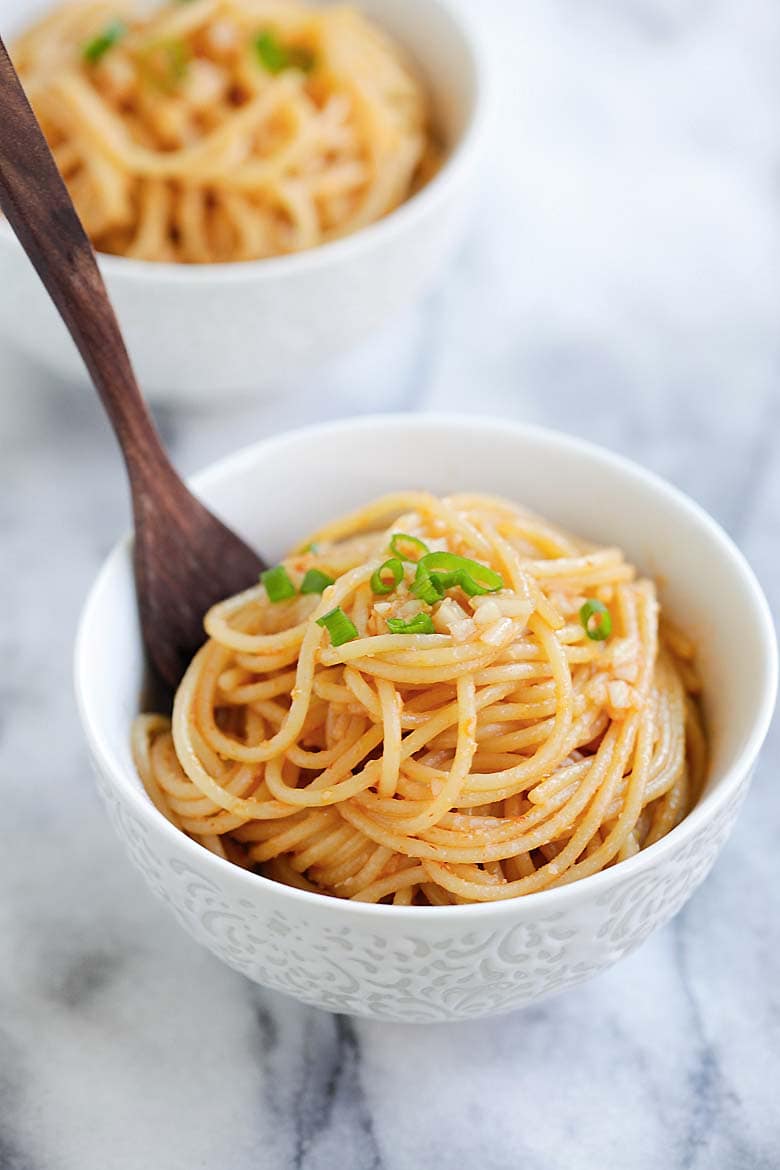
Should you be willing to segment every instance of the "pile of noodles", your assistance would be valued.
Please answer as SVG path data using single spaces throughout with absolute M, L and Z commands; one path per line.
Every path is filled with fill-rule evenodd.
M 213 607 L 205 621 L 208 640 L 194 659 L 176 695 L 172 722 L 158 714 L 138 717 L 133 732 L 134 755 L 146 789 L 157 807 L 185 833 L 228 860 L 303 889 L 364 901 L 438 905 L 508 898 L 569 883 L 619 862 L 664 836 L 686 814 L 699 791 L 706 767 L 706 749 L 694 696 L 698 690 L 690 643 L 668 624 L 659 635 L 659 608 L 652 582 L 639 579 L 618 548 L 592 547 L 503 500 L 464 494 L 441 499 L 419 492 L 389 496 L 323 529 L 285 561 L 282 575 L 294 593 L 274 602 L 263 584 Z M 431 603 L 415 595 L 420 550 L 407 536 L 423 541 L 427 549 L 467 557 L 501 579 L 502 588 L 471 596 L 455 583 Z M 408 557 L 397 584 L 375 572 L 392 554 L 401 532 Z M 334 609 L 355 632 L 338 647 L 331 642 Z M 323 592 L 299 593 L 305 574 L 313 568 L 315 581 L 334 580 Z M 390 633 L 388 622 L 426 626 L 434 633 Z
M 292 0 L 192 0 L 145 12 L 127 0 L 82 0 L 56 8 L 15 43 L 12 56 L 86 229 L 98 250 L 147 260 L 201 263 L 251 260 L 305 249 L 354 231 L 382 217 L 408 197 L 436 169 L 426 95 L 393 43 L 357 12 L 343 7 L 314 7 Z

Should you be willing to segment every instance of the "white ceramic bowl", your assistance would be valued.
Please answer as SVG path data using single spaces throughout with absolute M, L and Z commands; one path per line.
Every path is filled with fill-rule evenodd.
M 484 105 L 484 76 L 476 41 L 450 0 L 353 0 L 409 50 L 432 94 L 435 118 L 448 146 L 448 157 L 440 172 L 425 188 L 383 220 L 341 240 L 291 256 L 251 262 L 213 265 L 158 264 L 110 256 L 101 256 L 100 265 L 141 384 L 149 396 L 172 401 L 210 401 L 215 394 L 266 392 L 290 377 L 346 351 L 387 318 L 425 293 L 457 242 L 468 211 L 475 178 Z M 85 377 L 78 354 L 7 223 L 0 218 L 0 333 L 52 370 L 71 379 Z M 0 0 L 0 32 L 6 41 L 58 0 Z
M 129 748 L 129 724 L 136 713 L 143 668 L 135 608 L 129 538 L 120 543 L 107 561 L 86 603 L 76 648 L 76 685 L 81 716 L 111 821 L 152 889 L 194 937 L 252 980 L 329 1010 L 407 1021 L 459 1019 L 512 1009 L 581 981 L 630 952 L 683 905 L 712 865 L 736 818 L 773 711 L 776 687 L 776 642 L 766 600 L 743 556 L 711 518 L 677 490 L 616 455 L 555 432 L 473 418 L 400 415 L 359 419 L 306 429 L 261 442 L 217 464 L 194 481 L 205 500 L 272 561 L 316 525 L 384 492 L 412 486 L 439 492 L 470 489 L 503 494 L 592 539 L 621 545 L 633 561 L 662 580 L 662 605 L 698 642 L 712 752 L 711 774 L 704 795 L 684 822 L 658 843 L 615 867 L 562 888 L 500 903 L 437 908 L 356 904 L 291 889 L 226 863 L 185 837 L 154 809 L 135 774 Z

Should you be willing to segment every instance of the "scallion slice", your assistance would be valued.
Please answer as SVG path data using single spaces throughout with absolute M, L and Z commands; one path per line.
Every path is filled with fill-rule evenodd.
M 397 556 L 386 561 L 374 571 L 370 579 L 370 586 L 374 594 L 383 595 L 390 593 L 397 587 L 403 576 L 403 563 Z
M 432 606 L 442 599 L 445 590 L 437 576 L 432 575 L 425 565 L 425 556 L 418 562 L 414 581 L 411 590 L 413 595 Z
M 266 29 L 257 36 L 254 43 L 256 52 L 263 67 L 271 74 L 278 74 L 289 66 L 289 56 L 273 31 Z
M 501 586 L 491 589 L 486 588 L 477 581 L 465 570 L 461 570 L 443 575 L 433 574 L 434 578 L 438 578 L 446 582 L 443 586 L 444 590 L 456 586 L 460 587 L 466 595 L 472 597 L 485 594 L 496 591 Z
M 470 597 L 498 591 L 505 586 L 502 576 L 487 566 L 471 559 L 448 552 L 430 552 L 420 560 L 420 564 L 431 577 L 435 584 L 442 592 L 457 585 Z
M 587 599 L 580 609 L 579 616 L 582 625 L 588 638 L 597 641 L 604 641 L 609 637 L 612 631 L 612 620 L 608 608 L 599 599 Z
M 401 619 L 387 618 L 387 626 L 391 633 L 411 635 L 418 634 L 431 634 L 435 633 L 435 628 L 431 616 L 426 613 L 420 613 L 408 621 Z
M 421 540 L 406 533 L 395 533 L 390 541 L 390 550 L 403 561 L 408 561 L 414 563 L 418 562 L 424 556 L 429 553 L 428 546 Z
M 276 75 L 289 68 L 298 69 L 306 73 L 311 72 L 315 65 L 315 58 L 312 52 L 304 46 L 298 45 L 284 46 L 272 30 L 266 29 L 257 35 L 254 42 L 255 50 L 262 65 L 269 73 Z
M 277 603 L 295 596 L 296 590 L 284 566 L 280 564 L 263 572 L 260 579 L 265 588 L 269 601 Z
M 313 568 L 306 571 L 301 584 L 300 589 L 300 594 L 321 594 L 326 588 L 334 583 L 334 579 L 319 569 Z
M 444 594 L 448 589 L 460 586 L 464 577 L 464 570 L 454 570 L 443 573 L 439 572 L 430 573 L 430 575 L 436 586 Z
M 326 629 L 329 635 L 331 643 L 335 648 L 358 637 L 358 631 L 354 624 L 340 607 L 336 607 L 317 620 L 317 624 Z
M 83 57 L 90 64 L 97 64 L 108 50 L 116 44 L 127 32 L 126 24 L 119 20 L 114 20 L 107 25 L 103 31 L 85 45 L 83 49 Z

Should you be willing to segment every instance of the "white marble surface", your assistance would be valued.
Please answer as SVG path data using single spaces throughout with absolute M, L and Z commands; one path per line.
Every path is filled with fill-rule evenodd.
M 5 1170 L 405 1170 L 522 1167 L 526 1170 L 775 1170 L 780 1164 L 780 1007 L 778 734 L 772 734 L 739 827 L 708 882 L 678 918 L 618 969 L 550 1003 L 506 1019 L 424 1030 L 330 1018 L 248 984 L 183 936 L 119 852 L 92 788 L 71 694 L 70 652 L 79 604 L 100 560 L 128 518 L 125 491 L 112 441 L 87 388 L 53 384 L 2 347 L 0 354 L 1 536 L 0 703 L 3 809 L 0 831 L 0 1169 Z M 644 461 L 689 491 L 721 520 L 751 558 L 776 608 L 780 598 L 779 194 L 780 12 L 776 0 L 471 0 L 485 26 L 498 82 L 494 142 L 477 220 L 442 289 L 361 352 L 269 402 L 218 419 L 161 413 L 162 427 L 181 465 L 190 470 L 249 439 L 302 420 L 384 408 L 483 410 L 572 429 Z

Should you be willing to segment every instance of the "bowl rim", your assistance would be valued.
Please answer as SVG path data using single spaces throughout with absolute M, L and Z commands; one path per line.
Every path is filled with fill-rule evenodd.
M 101 273 L 109 280 L 145 281 L 203 286 L 250 283 L 289 277 L 350 261 L 354 256 L 378 246 L 388 245 L 438 208 L 451 190 L 467 177 L 478 152 L 488 112 L 488 72 L 482 38 L 472 14 L 450 0 L 416 0 L 442 13 L 449 21 L 469 59 L 473 83 L 473 94 L 465 125 L 437 172 L 423 187 L 381 218 L 349 234 L 298 252 L 254 260 L 198 264 L 150 261 L 96 252 Z M 0 217 L 0 239 L 16 244 L 14 233 L 4 218 Z M 420 53 L 422 74 L 424 66 Z
M 769 604 L 755 573 L 734 541 L 706 510 L 673 484 L 628 458 L 567 432 L 488 415 L 441 412 L 421 413 L 403 412 L 349 417 L 297 427 L 261 439 L 210 464 L 188 480 L 194 490 L 207 496 L 209 486 L 252 466 L 269 451 L 304 437 L 322 437 L 345 428 L 355 432 L 404 426 L 422 430 L 444 426 L 461 430 L 508 434 L 520 442 L 527 439 L 595 459 L 620 474 L 659 493 L 702 528 L 737 571 L 753 606 L 755 620 L 763 628 L 765 653 L 759 667 L 762 673 L 761 696 L 740 754 L 675 829 L 650 846 L 618 864 L 567 885 L 507 899 L 441 907 L 391 905 L 355 902 L 288 886 L 238 866 L 210 852 L 168 821 L 148 799 L 136 776 L 131 777 L 114 757 L 111 743 L 92 714 L 83 680 L 89 669 L 87 633 L 93 607 L 118 563 L 131 557 L 132 533 L 126 533 L 114 546 L 101 567 L 87 595 L 79 619 L 74 652 L 74 683 L 80 720 L 89 747 L 103 774 L 131 803 L 135 812 L 192 857 L 194 865 L 241 882 L 248 896 L 266 893 L 313 910 L 345 912 L 364 918 L 380 917 L 388 922 L 462 921 L 469 917 L 528 913 L 595 896 L 614 885 L 623 884 L 652 868 L 679 845 L 692 838 L 719 813 L 755 763 L 770 726 L 776 702 L 778 679 L 778 646 Z

